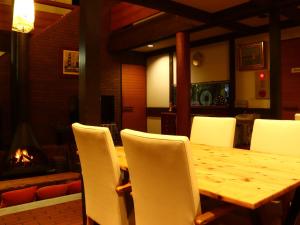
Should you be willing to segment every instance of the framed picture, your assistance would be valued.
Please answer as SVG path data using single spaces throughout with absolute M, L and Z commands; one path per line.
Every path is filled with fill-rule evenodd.
M 266 67 L 265 58 L 265 51 L 266 53 L 265 46 L 265 42 L 261 41 L 261 42 L 252 43 L 248 44 L 240 45 L 239 48 L 238 60 L 239 64 L 239 70 L 258 70 L 263 69 Z
M 77 77 L 79 74 L 79 51 L 69 50 L 63 50 L 63 73 L 62 73 L 64 77 Z

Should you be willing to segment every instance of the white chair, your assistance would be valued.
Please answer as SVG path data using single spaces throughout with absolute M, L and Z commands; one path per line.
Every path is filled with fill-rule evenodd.
M 225 147 L 233 147 L 234 141 L 236 122 L 236 118 L 224 117 L 209 117 L 195 116 L 193 119 L 191 131 L 190 138 L 191 143 L 199 144 L 203 144 L 207 145 Z
M 121 183 L 120 168 L 117 159 L 116 153 L 111 135 L 108 128 L 83 125 L 75 122 L 72 126 L 73 131 L 78 150 L 81 165 L 84 184 L 86 210 L 87 220 L 87 224 L 94 224 L 94 222 L 103 225 L 126 225 L 128 224 L 126 212 L 125 202 L 123 197 L 118 195 L 115 188 Z
M 208 212 L 200 215 L 200 200 L 195 177 L 193 165 L 191 160 L 189 142 L 188 138 L 183 136 L 177 136 L 154 134 L 147 133 L 126 129 L 121 131 L 121 135 L 128 164 L 130 179 L 132 187 L 132 193 L 134 204 L 136 220 L 136 225 L 190 225 L 194 224 L 194 219 L 196 224 L 205 224 L 220 216 L 225 214 L 232 210 L 234 206 L 228 205 L 218 208 L 213 212 Z
M 279 154 L 300 157 L 300 121 L 290 120 L 282 120 L 260 119 L 256 119 L 254 123 L 251 141 L 250 150 L 260 152 Z M 278 201 L 274 201 L 270 204 L 266 205 L 262 210 L 270 211 L 270 209 L 277 210 L 282 213 L 281 218 L 277 218 L 278 222 L 284 221 L 290 206 L 290 202 L 293 197 L 293 193 L 288 194 L 290 195 L 286 195 Z M 274 214 L 271 218 L 274 220 Z M 264 211 L 261 213 L 265 215 Z
M 282 120 L 260 119 L 255 119 L 254 123 L 251 141 L 250 150 L 253 150 L 263 152 L 296 156 L 300 156 L 300 122 L 292 120 Z
M 295 116 L 295 120 L 300 120 L 300 113 L 296 113 Z

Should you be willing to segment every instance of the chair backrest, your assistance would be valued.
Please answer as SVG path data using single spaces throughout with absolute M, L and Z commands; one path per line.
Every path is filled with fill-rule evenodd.
M 118 195 L 115 189 L 120 183 L 120 168 L 117 159 L 116 153 L 110 133 L 109 128 L 83 125 L 75 122 L 72 126 L 78 150 L 82 171 L 84 186 L 86 206 L 86 215 L 99 224 L 108 225 L 126 225 L 127 223 L 126 211 L 124 199 Z
M 193 119 L 191 131 L 190 138 L 191 143 L 200 144 L 204 144 L 213 146 L 228 147 L 233 147 L 234 141 L 236 122 L 236 118 L 226 117 L 211 117 L 195 116 Z
M 300 113 L 296 113 L 295 116 L 295 120 L 300 120 Z
M 126 129 L 121 131 L 121 135 L 128 164 L 129 173 L 132 186 L 132 193 L 134 202 L 136 225 L 164 225 L 168 224 L 177 225 L 192 225 L 196 214 L 199 210 L 200 199 L 198 190 L 196 184 L 196 180 L 191 160 L 188 138 L 183 136 L 177 136 L 154 134 L 147 133 Z
M 300 156 L 300 121 L 290 120 L 278 120 L 260 119 L 256 119 L 254 122 L 253 130 L 252 134 L 250 150 L 253 150 L 263 152 L 288 155 Z

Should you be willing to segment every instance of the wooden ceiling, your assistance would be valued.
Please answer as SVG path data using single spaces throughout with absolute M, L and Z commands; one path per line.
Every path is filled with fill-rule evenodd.
M 189 31 L 190 35 L 191 41 L 199 41 L 217 37 L 246 35 L 260 32 L 267 31 L 269 26 L 269 18 L 271 14 L 279 17 L 281 27 L 294 26 L 300 25 L 300 0 L 211 0 L 207 1 L 191 0 L 125 0 L 125 2 L 153 9 L 164 13 L 149 20 L 145 20 L 143 23 L 133 24 L 125 29 L 120 29 L 113 32 L 111 36 L 110 49 L 113 51 L 117 51 L 133 49 L 137 51 L 147 52 L 176 45 L 175 44 L 175 33 L 179 31 Z M 151 49 L 145 46 L 150 43 L 155 43 L 155 47 Z
M 57 1 L 49 0 L 35 0 L 35 10 L 36 8 L 35 15 L 35 28 L 32 34 L 34 35 L 38 34 L 50 26 L 54 24 L 64 16 L 70 12 L 78 6 L 73 6 L 71 0 L 55 0 Z M 12 23 L 12 0 L 0 0 L 0 50 L 10 52 L 10 35 Z

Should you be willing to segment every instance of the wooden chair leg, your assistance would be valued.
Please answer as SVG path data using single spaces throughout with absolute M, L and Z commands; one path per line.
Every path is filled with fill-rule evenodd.
M 90 225 L 95 225 L 95 223 L 91 218 L 87 216 L 87 223 L 85 224 Z

